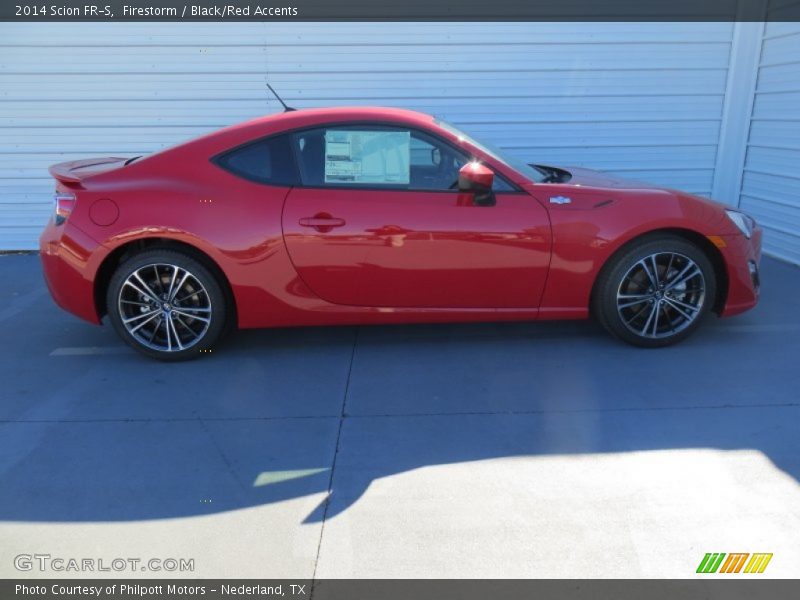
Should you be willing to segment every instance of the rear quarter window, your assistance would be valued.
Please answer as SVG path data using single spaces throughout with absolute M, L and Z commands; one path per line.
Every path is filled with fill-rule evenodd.
M 280 186 L 293 186 L 299 184 L 299 177 L 289 140 L 289 136 L 281 135 L 256 141 L 233 149 L 217 157 L 215 161 L 220 167 L 237 176 L 259 183 Z

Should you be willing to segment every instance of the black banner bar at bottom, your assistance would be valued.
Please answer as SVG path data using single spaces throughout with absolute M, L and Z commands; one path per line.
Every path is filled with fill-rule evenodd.
M 0 580 L 0 599 L 5 600 L 28 598 L 33 599 L 70 600 L 86 599 L 103 600 L 218 600 L 222 599 L 259 600 L 274 598 L 328 600 L 484 600 L 527 598 L 569 600 L 618 600 L 648 598 L 648 600 L 698 598 L 727 600 L 800 597 L 800 580 L 768 580 L 750 576 L 717 578 L 711 576 L 702 579 L 682 580 L 608 580 L 445 580 L 395 579 L 357 580 L 349 579 L 309 580 L 239 580 L 235 579 L 201 580 L 152 579 L 148 580 L 78 579 Z

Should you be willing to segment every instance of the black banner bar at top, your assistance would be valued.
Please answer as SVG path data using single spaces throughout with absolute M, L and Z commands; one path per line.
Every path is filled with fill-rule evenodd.
M 33 0 L 3 0 L 0 4 L 0 20 L 14 22 L 100 21 L 104 22 L 193 21 L 521 21 L 710 21 L 800 21 L 800 0 L 229 0 Z

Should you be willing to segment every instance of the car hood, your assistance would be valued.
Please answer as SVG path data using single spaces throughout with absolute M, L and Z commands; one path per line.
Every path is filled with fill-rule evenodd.
M 726 234 L 734 234 L 738 231 L 724 213 L 730 206 L 714 200 L 675 189 L 617 176 L 579 167 L 549 167 L 572 176 L 561 184 L 563 190 L 572 186 L 576 187 L 575 193 L 566 192 L 571 198 L 571 202 L 563 204 L 548 204 L 550 210 L 570 210 L 595 208 L 598 194 L 588 192 L 593 188 L 597 190 L 638 190 L 646 193 L 623 194 L 627 199 L 637 201 L 645 199 L 650 202 L 662 200 L 668 202 L 678 201 L 683 215 L 690 215 L 695 222 L 703 222 L 711 224 L 714 230 Z M 536 187 L 544 184 L 531 183 L 527 188 L 535 195 Z M 583 188 L 588 188 L 586 193 L 577 192 Z
M 653 189 L 658 190 L 673 191 L 668 188 L 632 179 L 617 176 L 589 169 L 578 167 L 566 167 L 563 169 L 571 174 L 571 178 L 565 183 L 574 185 L 620 189 Z
M 721 202 L 672 188 L 657 185 L 633 179 L 626 178 L 578 167 L 566 167 L 562 169 L 568 172 L 573 176 L 565 183 L 586 187 L 594 187 L 610 189 L 628 189 L 651 190 L 665 192 L 680 199 L 697 203 L 719 210 L 731 208 Z

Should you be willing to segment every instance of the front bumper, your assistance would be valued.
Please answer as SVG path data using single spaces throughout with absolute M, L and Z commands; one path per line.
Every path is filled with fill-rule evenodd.
M 720 315 L 726 317 L 736 315 L 751 309 L 757 304 L 759 295 L 762 229 L 757 226 L 749 240 L 743 235 L 734 235 L 722 236 L 726 243 L 726 247 L 721 249 L 726 265 L 728 280 L 728 291 L 726 301 Z
M 101 323 L 95 305 L 94 292 L 94 280 L 99 244 L 77 228 L 68 224 L 57 226 L 51 220 L 40 237 L 40 254 L 46 283 L 53 299 L 63 309 L 85 320 L 97 324 Z

